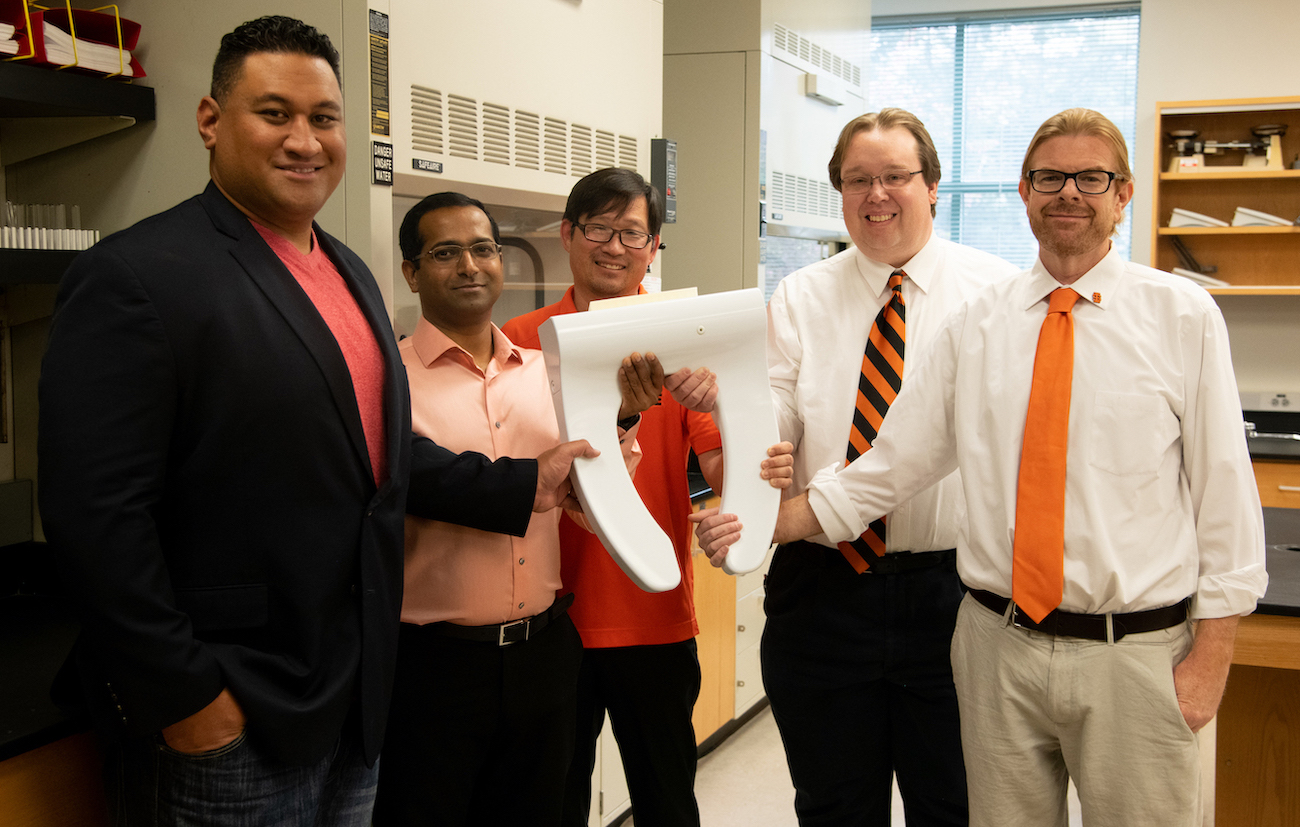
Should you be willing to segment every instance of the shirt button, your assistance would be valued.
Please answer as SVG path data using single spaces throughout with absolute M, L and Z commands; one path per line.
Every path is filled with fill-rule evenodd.
M 525 562 L 525 558 L 521 557 L 518 562 L 519 562 L 520 565 L 523 565 Z
M 497 429 L 500 429 L 501 427 L 501 423 L 498 421 L 494 423 L 494 424 Z
M 524 602 L 520 602 L 518 605 L 518 608 L 522 609 L 523 608 L 525 604 Z

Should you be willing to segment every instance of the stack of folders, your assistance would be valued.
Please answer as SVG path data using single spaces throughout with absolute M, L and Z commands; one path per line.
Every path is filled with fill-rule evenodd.
M 1185 277 L 1204 287 L 1222 287 L 1229 286 L 1229 282 L 1201 273 L 1178 267 L 1172 269 L 1173 274 Z
M 17 54 L 19 49 L 19 43 L 16 37 L 16 29 L 14 25 L 9 23 L 0 22 L 0 54 L 11 55 Z
M 81 230 L 79 206 L 73 205 L 25 205 L 6 202 L 4 211 L 0 218 L 0 248 L 19 249 L 79 251 L 87 249 L 99 241 L 99 230 Z
M 1227 222 L 1203 214 L 1180 208 L 1174 208 L 1169 224 L 1171 228 L 1223 227 L 1230 226 Z
M 1271 214 L 1239 206 L 1236 210 L 1232 223 L 1233 227 L 1261 227 L 1292 226 L 1294 222 Z
M 27 0 L 0 0 L 0 35 L 12 38 L 12 47 L 0 46 L 0 52 L 15 55 L 14 59 L 61 69 L 70 68 L 96 74 L 137 78 L 146 74 L 133 53 L 139 41 L 140 25 L 117 14 L 115 6 L 104 6 L 115 11 L 111 14 L 88 10 L 65 8 L 43 8 Z

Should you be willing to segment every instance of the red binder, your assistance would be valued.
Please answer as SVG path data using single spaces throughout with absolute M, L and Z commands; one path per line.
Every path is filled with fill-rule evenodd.
M 0 21 L 11 23 L 17 28 L 15 39 L 20 43 L 19 52 L 12 59 L 104 76 L 120 75 L 131 78 L 145 77 L 145 73 L 140 63 L 131 53 L 138 43 L 140 24 L 117 15 L 115 6 L 108 6 L 114 13 L 68 8 L 43 9 L 29 5 L 23 0 L 0 0 Z M 75 32 L 78 49 L 77 63 L 72 63 L 73 58 L 62 59 L 48 54 L 46 28 L 52 27 L 70 36 Z M 85 46 L 99 44 L 118 52 L 119 56 L 112 68 L 87 66 L 85 56 L 81 54 Z

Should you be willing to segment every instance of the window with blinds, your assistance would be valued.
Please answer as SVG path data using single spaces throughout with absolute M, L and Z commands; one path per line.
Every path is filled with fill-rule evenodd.
M 1034 12 L 875 18 L 872 23 L 869 91 L 871 112 L 891 105 L 911 111 L 924 122 L 938 149 L 942 171 L 935 229 L 943 237 L 991 252 L 1023 267 L 1032 264 L 1038 251 L 1018 191 L 1021 162 L 1029 141 L 1043 120 L 1062 110 L 1079 106 L 1094 109 L 1109 117 L 1126 136 L 1132 165 L 1136 116 L 1139 21 L 1138 5 L 1056 8 Z M 1130 251 L 1131 217 L 1126 215 L 1115 242 L 1126 259 Z

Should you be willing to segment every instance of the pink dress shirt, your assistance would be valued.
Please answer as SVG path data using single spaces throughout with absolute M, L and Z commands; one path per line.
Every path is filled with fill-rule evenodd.
M 494 354 L 483 372 L 470 355 L 423 317 L 413 335 L 398 344 L 409 375 L 413 431 L 454 452 L 476 451 L 494 460 L 501 457 L 532 458 L 560 443 L 560 438 L 542 352 L 518 348 L 493 325 Z M 560 509 L 533 514 L 526 535 L 521 538 L 406 516 L 405 585 L 401 621 L 420 625 L 442 621 L 472 626 L 502 623 L 539 614 L 551 605 L 561 584 L 558 527 Z M 625 459 L 633 470 L 639 457 L 632 433 L 624 441 Z

